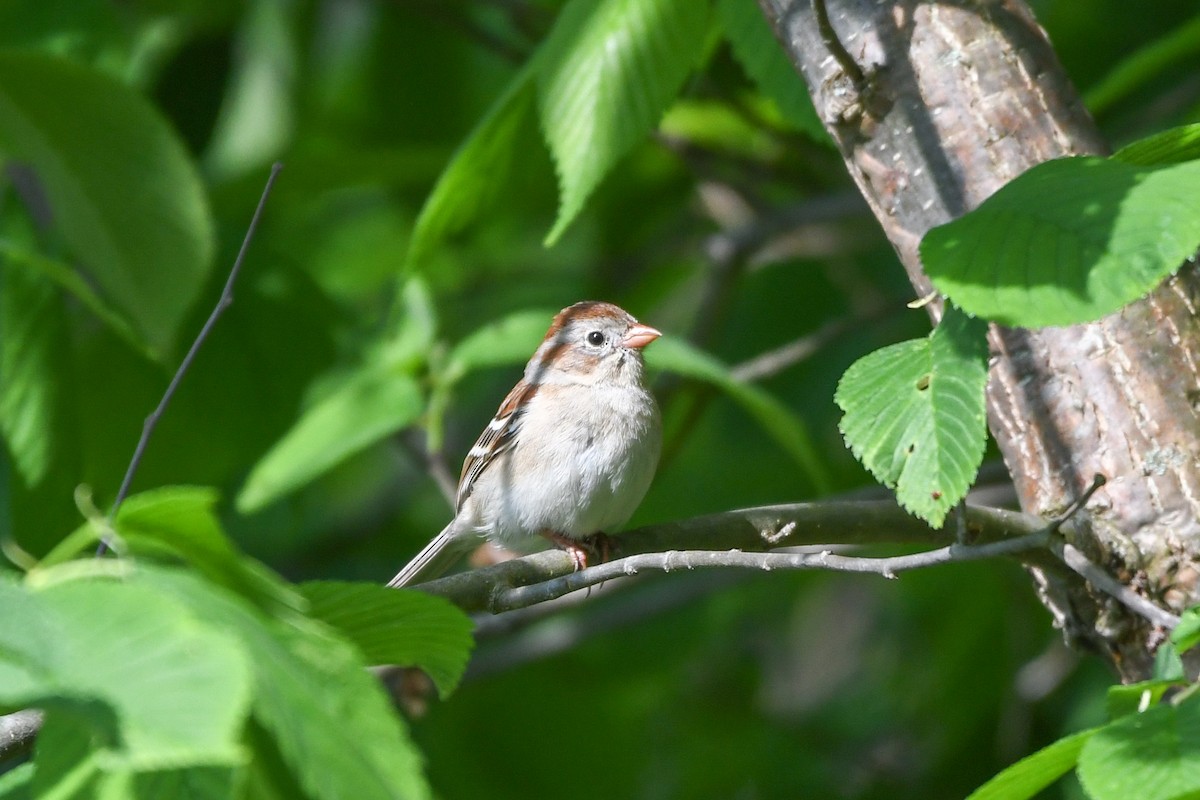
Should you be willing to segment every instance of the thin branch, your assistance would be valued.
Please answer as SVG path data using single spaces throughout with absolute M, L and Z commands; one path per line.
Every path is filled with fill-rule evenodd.
M 141 463 L 149 439 L 202 345 L 207 339 L 220 316 L 233 302 L 233 287 L 241 269 L 249 245 L 256 231 L 267 200 L 277 177 L 283 167 L 282 163 L 274 163 L 272 169 L 218 302 L 188 351 L 155 409 L 145 420 L 142 432 L 124 476 L 115 500 L 108 514 L 109 523 L 114 520 L 131 487 L 132 481 Z M 103 555 L 108 547 L 107 540 L 102 540 L 97 551 L 97 556 Z
M 818 29 L 823 43 L 848 77 L 853 81 L 856 86 L 862 86 L 865 82 L 865 76 L 862 70 L 843 45 L 831 23 L 826 6 L 825 0 L 812 0 L 812 5 L 815 15 Z
M 889 545 L 914 544 L 941 546 L 955 544 L 952 530 L 935 530 L 902 510 L 892 501 L 853 501 L 791 504 L 744 509 L 642 528 L 615 537 L 618 558 L 678 551 L 738 551 L 752 554 L 781 547 L 851 545 Z M 501 611 L 500 600 L 506 591 L 567 577 L 584 581 L 578 588 L 588 585 L 593 570 L 610 570 L 613 564 L 603 564 L 574 574 L 572 561 L 565 552 L 553 550 L 422 584 L 420 589 L 444 596 L 466 611 Z M 1044 530 L 1044 521 L 1015 512 L 970 506 L 965 510 L 968 533 L 976 547 Z M 1049 553 L 1029 552 L 1030 560 L 1047 569 L 1068 573 Z M 617 576 L 606 571 L 594 583 Z M 502 610 L 518 607 L 506 601 Z M 633 562 L 640 569 L 652 567 Z
M 1096 588 L 1154 624 L 1171 630 L 1181 622 L 1179 617 L 1159 607 L 1127 586 L 1121 583 L 1091 561 L 1080 551 L 1071 544 L 1059 542 L 1051 542 L 1051 549 L 1060 559 L 1066 565 Z
M 812 357 L 827 345 L 839 339 L 846 333 L 885 316 L 899 311 L 902 307 L 880 303 L 869 308 L 865 312 L 842 317 L 829 321 L 813 332 L 780 347 L 764 352 L 733 367 L 730 374 L 737 380 L 750 382 L 775 375 Z
M 895 580 L 900 572 L 955 562 L 962 562 L 1022 553 L 1045 548 L 1050 534 L 1043 530 L 1013 539 L 975 546 L 954 544 L 913 554 L 887 557 L 861 557 L 837 555 L 828 550 L 816 553 L 798 553 L 689 550 L 641 554 L 606 563 L 535 585 L 508 588 L 494 594 L 492 611 L 497 613 L 530 606 L 608 581 L 646 571 L 670 572 L 675 571 L 735 567 L 766 571 L 815 569 L 874 574 Z

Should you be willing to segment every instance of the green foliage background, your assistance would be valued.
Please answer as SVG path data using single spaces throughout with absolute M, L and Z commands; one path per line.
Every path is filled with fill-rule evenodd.
M 693 348 L 658 355 L 669 442 L 662 470 L 633 524 L 852 490 L 872 482 L 842 443 L 833 389 L 850 363 L 880 346 L 929 331 L 892 252 L 797 98 L 770 92 L 773 64 L 738 51 L 736 3 L 723 0 L 698 25 L 698 65 L 654 137 L 630 131 L 631 148 L 567 226 L 557 206 L 559 180 L 531 109 L 551 101 L 531 90 L 503 122 L 517 147 L 505 167 L 474 187 L 487 209 L 414 257 L 408 251 L 422 207 L 451 155 L 520 78 L 528 57 L 549 32 L 560 4 L 366 0 L 213 2 L 49 0 L 0 8 L 0 391 L 6 447 L 0 454 L 0 534 L 10 546 L 41 557 L 79 523 L 74 487 L 89 484 L 100 507 L 111 503 L 144 419 L 216 298 L 273 159 L 287 163 L 235 297 L 154 438 L 134 490 L 179 483 L 218 487 L 220 518 L 242 548 L 291 579 L 386 580 L 451 514 L 418 454 L 426 438 L 455 466 L 516 376 L 553 311 L 583 297 L 613 300 Z M 960 797 L 1022 754 L 1104 718 L 1095 688 L 1109 681 L 1096 665 L 1065 653 L 1020 569 L 992 562 L 909 575 L 898 581 L 814 575 L 666 575 L 508 631 L 482 632 L 467 679 L 410 725 L 436 792 L 448 797 Z M 1132 4 L 1102 0 L 1034 4 L 1067 68 L 1115 144 L 1200 118 L 1194 68 L 1200 49 L 1193 3 L 1161 2 L 1150 15 Z M 800 234 L 745 263 L 723 261 L 715 250 L 722 230 L 784 208 L 808 215 Z M 723 370 L 800 337 L 834 329 L 812 357 L 747 389 Z M 40 199 L 20 177 L 22 163 L 54 164 L 61 174 Z M 34 149 L 22 119 L 54 119 Z M 45 203 L 77 212 L 46 225 Z M 131 263 L 139 281 L 124 287 L 114 275 Z M 588 153 L 587 143 L 561 141 L 554 152 Z M 97 115 L 116 126 L 100 131 L 83 123 Z

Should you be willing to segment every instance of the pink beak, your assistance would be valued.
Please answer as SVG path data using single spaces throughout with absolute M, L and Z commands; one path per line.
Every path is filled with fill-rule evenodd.
M 621 342 L 622 347 L 633 349 L 640 349 L 651 343 L 662 335 L 660 331 L 646 325 L 638 323 L 632 326 Z

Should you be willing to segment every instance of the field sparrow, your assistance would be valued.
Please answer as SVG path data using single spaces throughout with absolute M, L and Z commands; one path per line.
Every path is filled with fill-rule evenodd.
M 464 462 L 456 497 L 456 518 L 387 584 L 394 588 L 437 577 L 482 536 L 507 544 L 539 533 L 569 551 L 578 569 L 587 565 L 587 551 L 579 542 L 627 521 L 644 496 L 654 474 L 661 446 L 661 423 L 657 404 L 645 385 L 642 349 L 662 334 L 612 304 L 586 300 L 559 311 L 520 380 L 505 399 Z

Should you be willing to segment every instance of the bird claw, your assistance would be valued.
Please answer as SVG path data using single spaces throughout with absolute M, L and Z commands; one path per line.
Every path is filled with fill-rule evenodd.
M 568 553 L 572 560 L 576 573 L 588 567 L 590 556 L 598 556 L 598 563 L 603 563 L 609 560 L 612 549 L 611 537 L 602 532 L 598 532 L 583 539 L 577 540 L 553 531 L 548 531 L 541 533 L 544 537 Z

